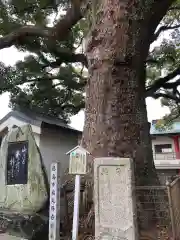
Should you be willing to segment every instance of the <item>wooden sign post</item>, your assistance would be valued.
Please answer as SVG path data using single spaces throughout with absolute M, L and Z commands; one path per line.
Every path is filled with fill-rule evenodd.
M 79 219 L 79 214 L 80 196 L 80 189 L 81 185 L 80 180 L 80 176 L 86 174 L 87 170 L 87 154 L 89 154 L 85 149 L 79 146 L 76 147 L 68 152 L 67 154 L 71 155 L 70 156 L 69 170 L 69 174 L 71 174 L 75 175 L 75 185 L 74 204 L 73 222 L 72 235 L 72 240 L 77 240 L 78 238 Z
M 59 240 L 60 236 L 59 237 L 60 229 L 60 163 L 52 163 L 51 166 L 51 170 L 50 189 L 50 199 L 49 218 L 49 240 Z

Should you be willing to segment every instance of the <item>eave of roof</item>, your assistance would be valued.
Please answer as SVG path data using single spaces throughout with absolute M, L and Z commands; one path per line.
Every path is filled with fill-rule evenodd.
M 152 135 L 156 135 L 160 136 L 161 134 L 161 136 L 166 135 L 173 135 L 180 134 L 180 122 L 178 121 L 174 121 L 170 127 L 171 128 L 166 128 L 163 130 L 158 129 L 157 130 L 155 121 L 152 121 L 150 130 L 150 134 Z
M 11 111 L 0 120 L 0 124 L 1 124 L 7 120 L 8 118 L 13 117 L 18 119 L 22 121 L 24 121 L 32 125 L 36 126 L 41 127 L 42 123 L 46 123 L 49 125 L 53 125 L 58 127 L 61 128 L 74 132 L 78 133 L 82 133 L 82 132 L 69 126 L 69 125 L 60 120 L 56 118 L 51 117 L 42 115 L 43 114 L 36 114 L 29 111 L 25 113 L 24 112 L 16 111 Z

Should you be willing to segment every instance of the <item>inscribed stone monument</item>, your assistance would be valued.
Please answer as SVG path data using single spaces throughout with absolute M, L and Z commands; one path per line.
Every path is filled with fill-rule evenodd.
M 45 181 L 43 169 L 41 159 L 40 153 L 37 146 L 33 135 L 32 130 L 30 125 L 25 125 L 20 128 L 12 128 L 9 132 L 5 137 L 2 142 L 0 153 L 0 192 L 1 190 L 0 199 L 0 211 L 6 211 L 21 214 L 26 214 L 30 215 L 41 209 L 47 200 L 48 199 L 47 186 L 45 185 Z
M 95 239 L 102 240 L 137 240 L 137 236 L 135 222 L 135 207 L 133 193 L 133 174 L 132 163 L 130 159 L 126 158 L 98 158 L 94 160 L 94 177 L 95 181 L 94 185 L 95 219 Z

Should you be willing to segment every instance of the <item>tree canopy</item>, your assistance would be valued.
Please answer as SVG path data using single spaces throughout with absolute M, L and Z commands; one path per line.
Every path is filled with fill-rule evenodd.
M 68 121 L 71 116 L 79 112 L 84 106 L 84 98 L 83 93 L 86 80 L 84 76 L 84 65 L 86 65 L 86 60 L 79 50 L 79 54 L 75 54 L 76 49 L 80 47 L 83 35 L 82 30 L 81 23 L 75 26 L 71 34 L 63 41 L 55 41 L 37 36 L 19 37 L 14 43 L 18 50 L 26 53 L 26 56 L 23 61 L 18 61 L 13 67 L 4 65 L 4 63 L 0 64 L 1 71 L 0 90 L 1 93 L 8 91 L 10 92 L 10 106 L 13 108 L 17 108 L 24 109 L 28 108 L 38 112 L 49 114 L 53 116 L 57 116 Z M 0 2 L 0 20 L 1 18 L 0 29 L 1 35 L 11 34 L 21 27 L 21 30 L 25 24 L 34 24 L 46 27 L 56 24 L 57 18 L 62 18 L 68 6 L 68 2 L 66 0 L 57 6 L 53 1 L 44 0 L 46 1 L 9 1 L 8 3 L 3 1 Z M 59 8 L 61 12 L 59 17 Z
M 1 93 L 8 91 L 11 93 L 11 107 L 29 108 L 44 113 L 48 113 L 54 116 L 59 116 L 65 120 L 69 120 L 70 116 L 77 113 L 80 109 L 84 108 L 84 88 L 88 77 L 84 73 L 88 64 L 82 48 L 83 39 L 86 31 L 87 23 L 86 19 L 82 17 L 82 8 L 80 9 L 80 1 L 73 1 L 63 0 L 59 1 L 43 0 L 33 0 L 29 1 L 23 0 L 8 1 L 0 0 L 0 32 L 3 37 L 0 40 L 0 50 L 13 45 L 20 51 L 27 53 L 25 59 L 16 63 L 15 66 L 5 66 L 2 62 L 0 66 L 1 72 L 0 89 Z M 180 4 L 179 0 L 174 2 L 151 39 L 152 43 L 161 38 L 162 40 L 161 44 L 158 43 L 150 49 L 149 56 L 146 63 L 147 69 L 147 97 L 152 97 L 156 99 L 161 98 L 162 104 L 170 107 L 172 113 L 171 116 L 176 117 L 180 114 L 180 96 L 179 89 L 180 81 L 179 77 L 180 71 Z M 163 34 L 167 35 L 162 39 Z

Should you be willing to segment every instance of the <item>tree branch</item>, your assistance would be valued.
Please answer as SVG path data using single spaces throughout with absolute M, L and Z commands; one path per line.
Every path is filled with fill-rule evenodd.
M 177 6 L 173 6 L 169 8 L 169 11 L 178 10 L 180 10 L 180 6 L 178 4 Z
M 43 29 L 37 26 L 25 26 L 5 36 L 0 38 L 0 49 L 6 48 L 11 46 L 17 43 L 18 43 L 19 40 L 25 38 L 23 37 L 31 36 L 48 37 L 49 35 L 48 27 L 47 29 Z
M 72 104 L 68 104 L 66 103 L 61 105 L 61 107 L 64 111 L 66 108 L 70 108 L 76 110 L 77 108 L 80 109 L 84 109 L 85 107 L 85 103 L 83 102 L 77 106 L 75 106 Z
M 85 66 L 88 67 L 88 65 L 86 57 L 84 54 L 76 54 L 69 51 L 66 51 L 65 49 L 63 50 L 58 50 L 59 59 L 55 60 L 57 61 L 50 62 L 43 66 L 43 68 L 50 67 L 54 68 L 58 67 L 63 63 L 81 63 Z
M 177 88 L 180 84 L 180 79 L 176 80 L 175 82 L 165 83 L 163 86 L 164 89 L 173 89 Z
M 153 58 L 148 57 L 146 61 L 147 64 L 157 64 L 158 62 L 159 61 Z
M 175 95 L 168 93 L 156 93 L 152 94 L 152 97 L 155 99 L 157 99 L 161 97 L 166 98 L 173 100 L 177 102 L 180 102 L 180 98 L 179 98 Z
M 174 26 L 161 26 L 155 33 L 152 38 L 152 41 L 158 40 L 157 39 L 161 33 L 168 30 L 172 30 L 180 27 L 180 24 L 178 24 Z
M 43 37 L 47 38 L 51 38 L 54 40 L 58 40 L 60 41 L 65 40 L 71 29 L 82 17 L 80 9 L 80 6 L 72 5 L 67 11 L 64 17 L 60 19 L 54 27 L 50 28 L 44 28 L 44 29 L 38 26 L 34 26 L 28 25 L 30 26 L 24 26 L 9 34 L 5 36 L 0 38 L 0 49 L 6 48 L 18 43 L 20 39 L 23 39 L 24 37 L 31 36 Z
M 152 37 L 158 25 L 165 15 L 168 10 L 175 1 L 176 0 L 153 0 L 151 1 L 147 1 L 147 6 L 146 6 L 148 10 L 147 18 L 145 15 L 146 22 L 147 20 L 147 25 L 146 25 L 148 30 L 147 39 L 148 42 L 151 43 L 154 41 Z
M 14 84 L 15 83 L 10 83 L 9 85 L 4 87 L 0 86 L 0 93 L 9 91 L 10 90 L 16 86 L 21 85 L 25 83 L 31 83 L 35 82 L 33 83 L 44 81 L 52 81 L 58 79 L 58 77 L 57 76 L 53 76 L 54 75 L 47 77 L 47 76 L 31 79 L 24 81 L 24 79 Z
M 51 33 L 53 38 L 54 37 L 60 41 L 65 39 L 69 33 L 71 29 L 82 17 L 81 13 L 80 4 L 81 1 L 80 0 L 75 2 L 79 3 L 77 4 L 73 4 L 72 2 L 72 5 L 67 11 L 65 16 L 57 22 L 57 24 L 53 27 Z
M 180 74 L 180 66 L 172 72 L 170 73 L 166 76 L 162 78 L 157 79 L 152 85 L 147 88 L 147 96 L 152 96 L 156 91 L 162 87 L 164 87 L 164 86 L 168 81 L 173 79 L 174 78 L 178 75 Z

